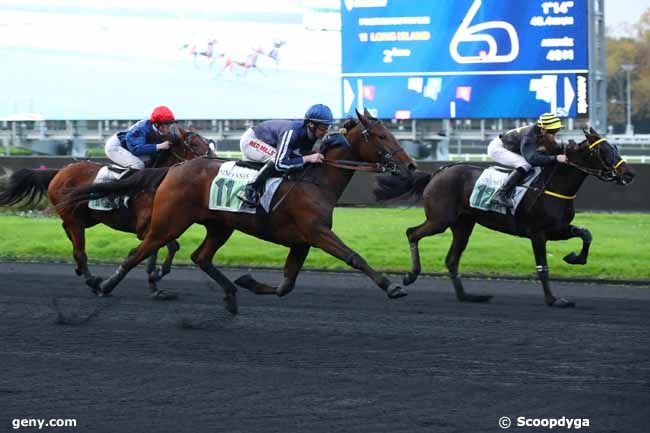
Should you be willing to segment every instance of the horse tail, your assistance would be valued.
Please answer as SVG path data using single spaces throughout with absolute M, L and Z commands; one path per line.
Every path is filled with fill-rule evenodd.
M 417 171 L 407 180 L 391 175 L 383 175 L 377 177 L 376 184 L 373 193 L 377 201 L 384 202 L 391 200 L 405 199 L 409 199 L 415 202 L 421 199 L 424 189 L 434 175 L 423 171 Z
M 35 170 L 33 169 L 20 169 L 11 175 L 4 191 L 0 192 L 0 206 L 9 206 L 17 204 L 25 200 L 21 205 L 29 207 L 39 202 L 47 192 L 50 183 L 59 171 L 58 169 Z
M 159 167 L 139 170 L 134 174 L 124 179 L 100 183 L 93 184 L 83 187 L 73 189 L 66 193 L 64 198 L 57 206 L 57 210 L 60 208 L 77 207 L 83 203 L 93 199 L 97 199 L 105 197 L 109 197 L 128 196 L 133 197 L 141 192 L 148 191 L 155 191 L 165 178 L 170 167 Z

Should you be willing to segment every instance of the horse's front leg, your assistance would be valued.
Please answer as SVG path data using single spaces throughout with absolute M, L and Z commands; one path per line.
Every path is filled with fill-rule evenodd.
M 374 270 L 361 256 L 342 242 L 328 227 L 323 226 L 313 229 L 309 236 L 309 241 L 311 245 L 319 248 L 333 256 L 343 261 L 353 268 L 360 270 L 370 277 L 379 287 L 387 293 L 388 297 L 392 299 L 407 296 L 407 291 L 401 286 L 391 282 L 388 278 Z
M 75 273 L 80 276 L 83 276 L 87 285 L 95 291 L 97 287 L 101 282 L 101 278 L 92 275 L 88 267 L 88 262 L 85 250 L 85 229 L 81 224 L 75 221 L 66 221 L 62 225 L 67 235 L 73 246 L 73 256 L 76 263 Z
M 549 274 L 546 250 L 546 244 L 547 238 L 545 232 L 539 232 L 531 236 L 531 241 L 536 263 L 536 268 L 538 276 L 542 284 L 546 305 L 551 306 L 564 308 L 569 307 L 574 307 L 575 303 L 569 301 L 563 298 L 557 298 L 551 293 L 549 282 Z
M 310 249 L 310 245 L 300 245 L 291 247 L 285 263 L 284 272 L 284 279 L 281 285 L 276 288 L 260 282 L 256 280 L 249 274 L 244 275 L 235 280 L 236 284 L 249 290 L 258 295 L 271 294 L 276 294 L 281 297 L 289 293 L 293 290 L 297 276 L 302 268 Z
M 575 237 L 580 237 L 583 242 L 582 248 L 578 256 L 574 251 L 568 254 L 562 259 L 566 262 L 573 265 L 583 265 L 587 263 L 588 256 L 592 238 L 590 231 L 585 228 L 569 225 L 566 232 L 567 236 L 559 239 L 565 240 Z
M 148 275 L 148 280 L 150 295 L 153 300 L 174 300 L 178 298 L 178 294 L 158 288 L 157 283 L 161 279 L 164 274 L 161 270 L 156 267 L 158 252 L 156 250 L 147 260 L 146 271 Z M 169 256 L 174 254 L 170 248 L 166 261 L 169 260 Z M 168 249 L 170 244 L 177 241 L 173 241 L 168 244 L 167 243 Z M 163 263 L 163 270 L 165 265 Z

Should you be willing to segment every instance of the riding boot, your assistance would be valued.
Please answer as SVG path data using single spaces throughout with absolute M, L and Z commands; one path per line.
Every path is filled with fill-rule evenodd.
M 271 177 L 275 171 L 274 166 L 274 161 L 268 161 L 259 172 L 256 179 L 252 182 L 247 184 L 244 189 L 245 190 L 239 192 L 238 198 L 248 205 L 255 206 L 259 203 L 267 179 Z
M 518 167 L 516 170 L 512 171 L 506 181 L 491 199 L 492 202 L 507 208 L 513 208 L 514 204 L 513 200 L 515 188 L 525 177 L 528 171 L 522 167 Z

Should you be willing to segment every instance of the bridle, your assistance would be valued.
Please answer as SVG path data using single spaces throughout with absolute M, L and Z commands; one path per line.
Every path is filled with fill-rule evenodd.
M 182 141 L 183 146 L 192 153 L 193 156 L 196 157 L 208 156 L 212 148 L 210 145 L 214 146 L 215 144 L 214 140 L 205 138 L 196 132 L 192 131 L 187 131 L 185 136 Z M 195 149 L 191 142 L 194 137 L 198 137 L 207 144 L 205 154 L 199 154 Z M 178 154 L 174 148 L 170 148 L 170 151 L 173 156 L 180 161 L 183 162 L 188 159 L 183 155 Z
M 599 139 L 588 145 L 589 154 L 588 157 L 597 159 L 601 167 L 597 168 L 586 167 L 571 161 L 567 160 L 568 164 L 585 173 L 594 176 L 603 181 L 608 182 L 615 181 L 617 178 L 616 169 L 626 161 L 620 158 L 618 162 L 612 166 L 608 166 L 600 154 L 599 148 L 602 143 L 606 141 L 605 137 Z
M 405 150 L 400 147 L 394 150 L 390 151 L 381 148 L 377 146 L 377 152 L 380 158 L 380 163 L 373 163 L 344 160 L 333 160 L 326 158 L 322 162 L 331 166 L 349 170 L 370 172 L 379 173 L 389 173 L 393 175 L 399 175 L 400 173 L 397 162 L 392 158 L 397 154 Z M 361 134 L 366 142 L 370 144 L 370 131 L 383 122 L 379 121 L 374 121 L 367 127 L 361 122 L 358 124 L 361 129 Z M 348 131 L 343 131 L 342 134 L 346 135 Z

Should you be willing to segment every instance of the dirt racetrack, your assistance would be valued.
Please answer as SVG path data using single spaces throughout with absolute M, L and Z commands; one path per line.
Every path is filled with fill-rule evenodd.
M 589 419 L 585 432 L 648 432 L 650 399 L 650 288 L 554 283 L 557 292 L 577 302 L 575 310 L 557 310 L 546 307 L 537 282 L 467 280 L 468 291 L 496 294 L 490 304 L 474 305 L 457 303 L 448 280 L 423 277 L 411 287 L 409 297 L 391 301 L 362 274 L 304 272 L 295 291 L 287 297 L 259 296 L 239 290 L 240 316 L 232 317 L 221 307 L 221 293 L 198 269 L 175 269 L 161 285 L 180 294 L 178 302 L 157 302 L 147 299 L 143 269 L 135 269 L 110 298 L 95 298 L 74 273 L 71 265 L 0 264 L 0 431 L 39 431 L 35 428 L 12 429 L 13 418 L 76 419 L 77 428 L 44 427 L 41 431 L 58 432 L 327 432 L 500 432 L 499 418 L 510 416 L 514 432 L 568 431 L 567 427 L 517 427 L 517 419 Z M 280 271 L 253 271 L 255 278 L 274 284 L 280 282 Z M 98 275 L 107 276 L 113 267 L 94 267 Z M 241 276 L 241 270 L 226 270 L 228 277 Z M 61 324 L 57 311 L 71 324 Z

